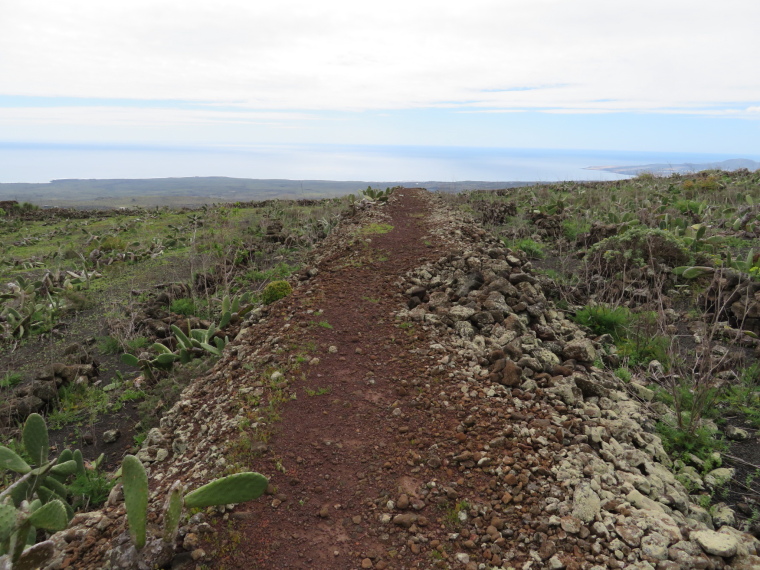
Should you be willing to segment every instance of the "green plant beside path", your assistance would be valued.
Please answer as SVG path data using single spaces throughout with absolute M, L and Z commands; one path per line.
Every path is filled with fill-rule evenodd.
M 65 529 L 75 512 L 68 501 L 73 492 L 68 483 L 71 476 L 84 477 L 88 476 L 81 451 L 64 450 L 56 459 L 50 459 L 50 451 L 48 431 L 44 420 L 39 414 L 31 414 L 26 420 L 22 433 L 23 450 L 30 462 L 8 447 L 0 446 L 0 467 L 22 476 L 0 493 L 0 567 L 5 563 L 10 563 L 14 569 L 37 568 L 54 555 L 52 543 L 46 541 L 36 545 L 36 529 L 54 532 Z M 78 489 L 85 493 L 89 489 Z
M 142 564 L 147 568 L 160 567 L 170 561 L 173 556 L 175 541 L 184 508 L 192 509 L 246 502 L 257 498 L 263 494 L 269 484 L 267 478 L 258 473 L 252 472 L 238 473 L 215 480 L 191 492 L 186 493 L 183 484 L 177 480 L 171 487 L 168 492 L 162 515 L 163 527 L 160 537 L 149 537 L 147 530 L 147 514 L 149 491 L 147 474 L 143 465 L 135 456 L 127 455 L 123 461 L 121 469 L 129 533 L 132 540 L 132 547 L 123 552 L 118 551 L 113 554 L 116 559 L 130 562 L 136 567 Z

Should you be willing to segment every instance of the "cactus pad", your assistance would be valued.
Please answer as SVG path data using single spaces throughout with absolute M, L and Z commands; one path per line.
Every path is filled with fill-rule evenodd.
M 64 449 L 59 456 L 57 463 L 60 464 L 70 460 L 74 458 L 73 453 L 70 449 Z
M 189 494 L 185 498 L 185 505 L 189 508 L 198 508 L 235 503 L 239 503 L 257 498 L 267 489 L 268 479 L 259 473 L 247 472 L 232 475 L 216 480 L 203 486 Z
M 59 500 L 51 500 L 29 515 L 29 522 L 37 528 L 41 528 L 48 531 L 55 532 L 62 530 L 67 527 L 68 521 L 67 513 L 63 503 Z
M 12 505 L 4 504 L 0 506 L 0 542 L 5 542 L 10 536 L 15 528 L 18 514 L 17 509 Z
M 31 471 L 31 467 L 19 456 L 9 448 L 0 445 L 0 468 L 10 470 L 20 474 L 25 474 Z
M 147 476 L 144 466 L 135 456 L 127 455 L 124 459 L 122 465 L 122 474 L 123 486 L 129 531 L 135 546 L 139 550 L 145 546 L 146 540 L 146 530 L 148 495 L 148 483 Z
M 164 512 L 164 526 L 163 539 L 167 544 L 172 544 L 176 538 L 183 505 L 183 499 L 184 489 L 180 481 L 175 481 L 170 490 L 167 496 Z
M 78 462 L 72 459 L 63 463 L 59 463 L 51 468 L 51 473 L 58 475 L 71 475 L 77 472 L 78 468 Z
M 67 487 L 58 480 L 52 477 L 46 477 L 43 482 L 44 486 L 62 498 L 66 498 L 69 494 Z
M 73 456 L 74 462 L 75 460 L 77 464 L 77 468 L 76 473 L 79 475 L 85 475 L 85 468 L 83 456 L 81 450 L 78 449 L 74 451 Z
M 127 353 L 123 353 L 120 358 L 123 363 L 132 366 L 137 367 L 139 364 L 139 359 L 134 355 Z
M 35 464 L 39 466 L 47 462 L 49 454 L 49 440 L 47 427 L 43 418 L 39 414 L 33 413 L 26 420 L 23 431 L 23 442 L 26 449 Z

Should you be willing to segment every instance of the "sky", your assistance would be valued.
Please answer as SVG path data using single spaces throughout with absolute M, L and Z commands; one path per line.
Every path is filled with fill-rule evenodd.
M 760 51 L 760 1 L 740 0 L 706 3 L 676 0 L 387 0 L 383 2 L 278 0 L 273 2 L 242 0 L 99 0 L 0 0 L 0 143 L 72 143 L 159 145 L 341 144 L 668 151 L 760 155 L 760 78 L 754 60 Z

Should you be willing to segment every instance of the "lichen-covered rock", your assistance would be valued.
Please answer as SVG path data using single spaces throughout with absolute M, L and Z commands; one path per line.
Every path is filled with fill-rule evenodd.
M 734 537 L 727 534 L 708 530 L 691 532 L 690 538 L 693 540 L 708 554 L 719 556 L 726 558 L 732 557 L 736 554 L 738 546 L 738 540 Z
M 474 315 L 476 311 L 473 309 L 465 306 L 457 305 L 448 310 L 448 315 L 453 321 L 457 322 L 462 321 L 466 321 Z
M 735 473 L 735 468 L 718 468 L 711 471 L 705 475 L 704 480 L 705 484 L 712 488 L 717 488 L 725 485 L 732 479 Z
M 644 554 L 658 560 L 666 560 L 668 557 L 668 547 L 669 543 L 667 538 L 656 532 L 655 532 L 641 539 L 641 548 Z
M 591 487 L 589 482 L 583 481 L 575 490 L 573 497 L 573 506 L 572 515 L 585 523 L 590 523 L 599 515 L 601 504 L 599 496 Z
M 475 334 L 475 329 L 472 324 L 468 321 L 459 321 L 455 323 L 455 330 L 459 336 L 465 339 L 470 340 L 474 338 Z
M 596 352 L 591 341 L 586 338 L 582 338 L 573 340 L 567 343 L 564 348 L 564 354 L 565 358 L 575 360 L 581 362 L 593 362 L 596 358 Z
M 736 522 L 736 519 L 734 511 L 724 503 L 717 503 L 711 507 L 710 511 L 715 528 L 719 528 L 725 526 L 734 526 Z

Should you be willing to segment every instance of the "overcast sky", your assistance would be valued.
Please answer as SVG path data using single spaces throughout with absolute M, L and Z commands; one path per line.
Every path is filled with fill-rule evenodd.
M 760 153 L 760 75 L 755 61 L 760 50 L 760 1 L 732 0 L 707 3 L 682 0 L 467 0 L 303 1 L 175 0 L 0 0 L 0 141 L 113 142 L 184 144 L 325 143 L 399 144 Z

